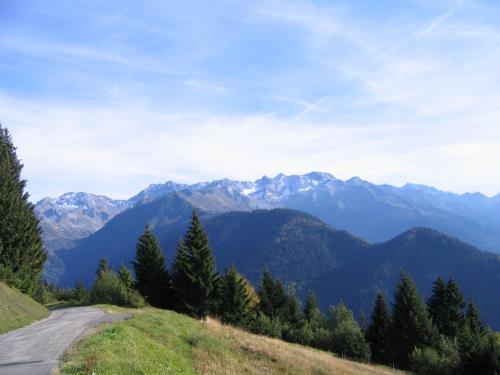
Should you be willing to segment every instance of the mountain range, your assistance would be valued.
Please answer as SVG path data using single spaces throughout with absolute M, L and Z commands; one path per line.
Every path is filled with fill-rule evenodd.
M 255 181 L 237 181 L 225 179 L 188 185 L 171 182 L 151 185 L 128 200 L 116 200 L 88 193 L 68 193 L 56 199 L 46 198 L 36 204 L 36 209 L 41 221 L 47 247 L 54 251 L 73 247 L 74 240 L 86 237 L 100 228 L 115 215 L 138 204 L 152 201 L 170 192 L 186 191 L 200 194 L 195 205 L 214 212 L 239 211 L 273 208 L 293 208 L 315 215 L 328 224 L 351 232 L 369 241 L 376 242 L 385 241 L 409 229 L 420 226 L 430 227 L 489 251 L 500 252 L 500 194 L 491 198 L 479 193 L 454 194 L 423 185 L 407 184 L 402 187 L 372 184 L 357 177 L 344 181 L 322 172 L 312 172 L 304 175 L 278 175 L 272 178 L 264 177 Z M 210 196 L 211 207 L 206 207 L 202 197 Z
M 500 196 L 489 198 L 479 193 L 458 195 L 419 185 L 408 184 L 402 187 L 372 184 L 357 178 L 343 181 L 325 173 L 314 172 L 301 176 L 286 176 L 281 174 L 273 178 L 264 177 L 253 182 L 223 180 L 187 185 L 170 182 L 150 186 L 128 200 L 114 201 L 108 198 L 82 193 L 70 193 L 58 199 L 41 200 L 36 206 L 51 255 L 45 275 L 64 286 L 73 285 L 77 279 L 91 284 L 99 257 L 107 256 L 114 267 L 128 263 L 134 258 L 136 241 L 147 223 L 152 225 L 170 263 L 177 242 L 186 230 L 193 208 L 198 211 L 207 230 L 220 270 L 233 264 L 256 285 L 264 267 L 268 267 L 274 275 L 296 288 L 301 298 L 310 289 L 315 290 L 324 307 L 342 299 L 357 312 L 369 312 L 376 292 L 380 289 L 390 298 L 401 271 L 410 273 L 423 293 L 429 295 L 432 283 L 438 276 L 456 278 L 466 296 L 474 298 L 487 322 L 500 329 L 500 320 L 496 313 L 500 308 L 500 297 L 491 286 L 497 285 L 500 278 L 500 256 L 477 248 L 500 250 Z

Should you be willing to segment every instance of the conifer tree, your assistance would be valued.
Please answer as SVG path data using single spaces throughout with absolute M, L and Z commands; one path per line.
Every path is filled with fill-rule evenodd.
M 361 361 L 368 361 L 370 358 L 370 347 L 365 338 L 361 328 L 354 318 L 352 311 L 347 308 L 344 303 L 340 302 L 337 306 L 330 306 L 329 312 L 329 316 L 327 320 L 327 324 L 331 332 L 330 350 L 344 357 L 344 356 Z
M 251 299 L 247 291 L 244 279 L 238 272 L 234 264 L 230 269 L 225 272 L 221 279 L 220 296 L 220 302 L 218 307 L 221 320 L 225 323 L 242 326 L 248 324 L 252 314 Z
M 122 264 L 118 272 L 118 277 L 124 286 L 129 290 L 135 289 L 134 288 L 134 279 L 131 273 L 128 268 L 124 265 Z
M 302 312 L 300 302 L 297 297 L 295 291 L 291 291 L 288 295 L 288 305 L 286 315 L 286 320 L 290 325 L 294 329 L 299 329 L 303 327 L 305 323 L 304 316 Z
M 136 249 L 136 261 L 133 263 L 136 276 L 136 285 L 137 289 L 150 305 L 158 307 L 166 307 L 169 303 L 167 294 L 169 279 L 168 274 L 165 268 L 165 258 L 161 249 L 157 238 L 148 224 L 143 234 L 139 237 Z
M 207 235 L 202 226 L 196 211 L 194 210 L 190 226 L 181 249 L 181 254 L 176 255 L 176 259 L 174 265 L 174 287 L 180 298 L 181 309 L 185 312 L 197 317 L 204 318 L 214 310 L 216 302 L 216 294 L 219 277 L 216 271 L 215 259 L 214 259 Z
M 464 320 L 464 315 L 463 310 L 465 307 L 464 297 L 457 284 L 454 280 L 450 278 L 446 284 L 446 288 L 447 316 L 446 323 L 444 326 L 443 334 L 449 337 L 456 337 L 463 326 Z
M 282 283 L 278 280 L 273 279 L 269 271 L 265 268 L 261 281 L 258 294 L 260 302 L 259 301 L 258 310 L 267 316 L 272 319 L 286 319 L 288 303 L 288 297 Z
M 467 304 L 465 316 L 465 322 L 472 332 L 475 332 L 480 334 L 484 333 L 485 329 L 478 310 L 472 300 Z
M 89 299 L 89 293 L 85 287 L 85 286 L 81 281 L 77 281 L 75 285 L 74 292 L 74 297 L 77 302 L 82 303 L 87 303 Z
M 315 293 L 313 291 L 309 291 L 309 292 L 304 305 L 304 316 L 306 320 L 312 328 L 318 328 L 322 326 L 324 322 L 324 318 L 317 301 Z
M 395 295 L 395 301 L 393 307 L 391 323 L 391 350 L 394 362 L 401 367 L 406 369 L 409 365 L 409 359 L 412 352 L 415 348 L 432 347 L 435 345 L 437 338 L 437 332 L 428 314 L 426 306 L 414 283 L 409 276 L 402 274 Z
M 29 195 L 24 191 L 26 182 L 20 178 L 23 166 L 17 157 L 15 148 L 8 130 L 0 125 L 0 241 L 1 245 L 0 256 L 0 279 L 28 294 L 33 294 L 47 258 L 42 242 L 39 222 L 34 212 L 34 206 L 28 200 Z
M 443 279 L 440 276 L 433 284 L 432 290 L 433 292 L 427 303 L 428 307 L 429 314 L 433 321 L 433 322 L 440 333 L 443 333 L 447 324 L 448 307 L 447 304 L 447 290 L 446 285 Z
M 390 335 L 390 317 L 384 297 L 381 293 L 378 293 L 376 297 L 374 309 L 371 316 L 371 322 L 367 331 L 367 339 L 370 344 L 372 354 L 372 358 L 375 362 L 386 364 L 390 362 L 390 341 L 389 343 Z
M 106 257 L 102 257 L 99 261 L 98 267 L 96 271 L 96 277 L 101 277 L 103 273 L 110 271 L 109 262 L 107 258 Z
M 189 312 L 185 302 L 192 299 L 191 292 L 189 288 L 190 283 L 188 275 L 189 271 L 189 256 L 187 247 L 186 247 L 183 238 L 178 243 L 174 259 L 171 270 L 171 288 L 172 304 L 174 309 L 179 312 L 185 313 Z

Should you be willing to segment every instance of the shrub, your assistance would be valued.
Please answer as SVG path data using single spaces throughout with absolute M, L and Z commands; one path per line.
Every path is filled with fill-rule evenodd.
M 141 307 L 145 305 L 144 300 L 136 290 L 127 288 L 120 280 L 114 272 L 108 270 L 102 272 L 100 276 L 97 277 L 92 287 L 90 294 L 90 301 L 93 303 L 97 303 L 112 304 L 122 306 Z
M 455 340 L 441 336 L 437 348 L 426 347 L 420 348 L 415 348 L 410 357 L 410 365 L 412 370 L 418 374 L 425 375 L 449 375 L 456 374 L 460 365 L 460 358 L 457 344 Z
M 285 327 L 279 318 L 271 318 L 264 314 L 259 312 L 250 324 L 249 329 L 254 333 L 276 338 L 282 338 L 283 332 Z

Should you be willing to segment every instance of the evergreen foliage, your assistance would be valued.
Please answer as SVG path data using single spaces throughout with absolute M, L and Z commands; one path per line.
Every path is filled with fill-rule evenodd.
M 464 322 L 464 315 L 463 310 L 466 305 L 464 301 L 464 297 L 457 284 L 454 280 L 450 278 L 447 283 L 446 287 L 447 317 L 447 321 L 443 328 L 443 334 L 449 337 L 456 337 L 463 326 Z
M 134 287 L 135 282 L 133 277 L 131 273 L 128 268 L 124 265 L 122 263 L 119 270 L 117 275 L 120 280 L 124 286 L 128 289 L 133 289 Z
M 323 326 L 324 322 L 324 318 L 320 308 L 318 304 L 316 296 L 313 291 L 309 291 L 309 292 L 304 305 L 304 316 L 307 322 L 311 328 L 319 328 Z
M 34 207 L 28 200 L 28 195 L 25 191 L 26 181 L 21 179 L 21 173 L 23 166 L 17 157 L 15 148 L 8 130 L 0 125 L 0 279 L 15 287 L 25 293 L 32 295 L 35 290 L 47 256 L 43 246 L 39 222 L 34 212 Z
M 243 277 L 238 272 L 235 266 L 233 266 L 222 275 L 219 299 L 219 304 L 218 306 L 220 319 L 225 323 L 240 326 L 247 326 L 253 314 L 251 297 L 247 291 L 246 284 Z
M 106 272 L 110 271 L 109 262 L 107 258 L 106 257 L 102 257 L 99 261 L 98 267 L 96 271 L 96 277 L 100 277 L 104 272 Z
M 437 331 L 433 325 L 432 321 L 429 317 L 426 306 L 414 283 L 408 275 L 402 274 L 395 295 L 395 300 L 392 313 L 391 324 L 391 349 L 393 360 L 397 365 L 403 368 L 408 368 L 410 356 L 415 348 L 434 347 L 437 337 Z
M 391 358 L 390 353 L 390 324 L 391 326 L 390 316 L 383 294 L 378 293 L 376 297 L 375 304 L 371 317 L 371 322 L 367 331 L 367 340 L 369 341 L 373 360 L 377 362 L 386 364 L 389 363 Z
M 289 300 L 281 281 L 273 279 L 267 268 L 264 271 L 261 281 L 258 294 L 259 300 L 258 310 L 272 319 L 278 318 L 286 321 L 287 309 L 289 304 Z
M 85 304 L 89 302 L 90 295 L 85 286 L 81 281 L 77 281 L 75 285 L 74 292 L 74 301 L 80 304 Z
M 480 317 L 479 311 L 473 302 L 474 301 L 469 301 L 466 308 L 465 318 L 465 322 L 472 332 L 476 332 L 482 334 L 485 330 L 484 325 Z
M 439 332 L 443 334 L 446 329 L 447 323 L 448 310 L 447 301 L 447 291 L 446 284 L 440 276 L 433 284 L 432 290 L 432 294 L 427 303 L 428 307 L 429 314 Z
M 363 333 L 360 327 L 354 318 L 353 314 L 342 302 L 337 305 L 330 307 L 330 313 L 327 324 L 331 332 L 331 337 L 330 350 L 342 356 L 361 361 L 369 361 L 371 353 L 369 344 L 366 341 Z
M 136 276 L 136 285 L 137 289 L 150 305 L 157 307 L 164 307 L 168 306 L 168 298 L 167 293 L 168 289 L 169 277 L 165 267 L 165 258 L 161 249 L 157 238 L 149 225 L 146 225 L 143 235 L 139 237 L 136 248 L 136 260 L 133 264 Z
M 194 210 L 192 217 L 191 223 L 185 238 L 184 244 L 179 244 L 178 253 L 175 260 L 173 274 L 174 272 L 174 289 L 180 299 L 178 302 L 182 311 L 194 316 L 202 318 L 215 310 L 217 297 L 216 294 L 219 277 L 216 271 L 215 259 L 214 259 L 207 235 L 202 226 L 199 217 Z

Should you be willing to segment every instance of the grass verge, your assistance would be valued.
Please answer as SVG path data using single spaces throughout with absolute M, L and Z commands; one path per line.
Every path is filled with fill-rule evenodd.
M 390 374 L 404 374 L 384 367 L 365 365 L 340 359 L 328 353 L 252 334 L 221 324 L 214 320 L 203 322 L 169 311 L 148 308 L 140 310 L 130 310 L 101 306 L 106 310 L 116 312 L 131 312 L 135 314 L 131 319 L 102 326 L 97 333 L 77 344 L 66 353 L 59 372 L 66 375 L 93 374 L 97 375 L 108 374 L 180 374 L 226 375 L 241 374 L 336 374 L 340 375 L 363 374 L 381 375 Z
M 46 317 L 49 315 L 49 310 L 28 296 L 13 288 L 11 288 L 2 282 L 0 282 L 0 334 L 19 328 Z

